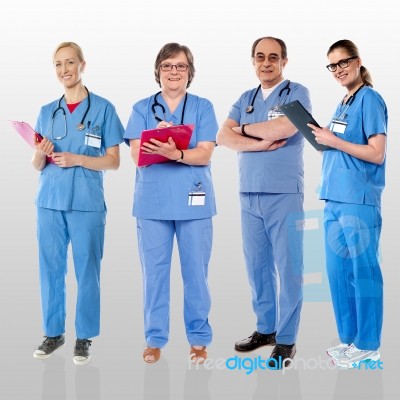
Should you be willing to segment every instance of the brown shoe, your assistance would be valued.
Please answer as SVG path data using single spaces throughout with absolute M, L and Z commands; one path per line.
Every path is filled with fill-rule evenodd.
M 143 353 L 143 358 L 145 362 L 149 363 L 153 363 L 157 362 L 160 358 L 161 352 L 160 348 L 146 347 L 146 348 Z
M 190 358 L 193 364 L 203 364 L 204 362 L 207 358 L 207 351 L 205 346 L 191 346 L 190 353 Z

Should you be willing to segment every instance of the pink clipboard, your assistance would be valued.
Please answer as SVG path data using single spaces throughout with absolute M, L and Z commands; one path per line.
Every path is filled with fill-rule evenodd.
M 42 138 L 41 135 L 34 131 L 32 127 L 27 123 L 22 121 L 10 121 L 11 124 L 14 128 L 20 135 L 30 147 L 35 148 L 35 144 L 37 140 L 40 142 Z M 51 157 L 47 156 L 46 159 L 48 163 L 54 163 L 54 161 Z
M 180 125 L 163 128 L 159 128 L 150 130 L 144 130 L 141 135 L 140 146 L 145 142 L 149 142 L 153 138 L 158 140 L 162 142 L 167 142 L 169 137 L 173 139 L 176 145 L 177 149 L 181 150 L 185 150 L 188 148 L 194 127 L 193 123 L 188 125 Z M 161 163 L 171 161 L 171 160 L 166 157 L 156 154 L 145 154 L 140 148 L 138 159 L 138 166 L 145 166 L 157 163 Z

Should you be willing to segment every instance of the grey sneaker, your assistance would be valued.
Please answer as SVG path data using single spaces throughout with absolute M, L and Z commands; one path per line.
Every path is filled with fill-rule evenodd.
M 91 345 L 92 341 L 87 339 L 77 339 L 75 345 L 73 361 L 74 361 L 75 365 L 83 365 L 87 364 L 90 360 L 91 356 L 89 352 L 89 348 Z
M 45 359 L 50 357 L 52 353 L 60 347 L 64 346 L 65 342 L 65 338 L 63 334 L 55 337 L 46 337 L 45 335 L 45 339 L 39 347 L 37 348 L 33 354 L 33 358 Z
M 340 343 L 339 345 L 332 347 L 328 348 L 327 350 L 327 354 L 331 357 L 335 357 L 347 350 L 350 346 L 350 344 Z
M 379 360 L 380 356 L 379 350 L 364 350 L 358 349 L 353 343 L 344 352 L 334 357 L 333 359 L 336 365 L 343 368 L 358 368 L 361 363 L 367 364 L 371 361 L 375 361 Z

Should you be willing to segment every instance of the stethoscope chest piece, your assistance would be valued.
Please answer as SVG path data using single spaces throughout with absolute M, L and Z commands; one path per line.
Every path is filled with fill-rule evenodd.
M 251 104 L 246 107 L 245 111 L 247 114 L 251 114 L 254 110 L 254 103 L 258 93 L 259 92 L 261 88 L 261 84 L 260 84 L 254 94 L 252 99 Z M 282 95 L 282 93 L 286 91 L 286 95 L 285 99 L 286 99 L 290 92 L 290 80 L 288 80 L 284 88 L 281 89 L 278 96 L 279 96 L 280 99 Z
M 51 130 L 51 139 L 55 140 L 59 140 L 65 138 L 67 135 L 67 130 L 66 113 L 64 109 L 61 105 L 61 101 L 64 99 L 64 95 L 59 99 L 58 103 L 58 107 L 54 110 L 52 115 Z M 59 111 L 61 111 L 63 115 L 64 119 L 64 134 L 56 137 L 54 137 L 53 133 L 54 121 L 56 116 Z M 86 117 L 90 109 L 91 104 L 90 95 L 90 94 L 88 90 L 85 85 L 84 87 L 86 90 L 87 94 L 88 104 L 86 110 L 80 123 L 78 124 L 77 125 L 76 129 L 80 131 L 84 130 L 86 126 L 84 123 Z M 89 124 L 90 127 L 90 121 L 88 124 Z
M 245 111 L 247 111 L 245 112 L 249 114 L 252 113 L 254 110 L 254 106 L 250 105 L 248 106 L 247 106 Z

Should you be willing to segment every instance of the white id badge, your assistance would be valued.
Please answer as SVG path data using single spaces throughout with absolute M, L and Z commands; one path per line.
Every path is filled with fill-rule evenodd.
M 92 147 L 99 148 L 101 147 L 101 136 L 96 135 L 88 132 L 85 136 L 85 144 Z
M 189 191 L 188 205 L 191 206 L 204 206 L 205 202 L 205 192 L 201 191 L 191 191 L 190 193 Z
M 343 121 L 341 121 L 333 120 L 331 124 L 330 130 L 336 133 L 340 134 L 344 134 L 347 126 L 347 123 Z
M 271 120 L 280 117 L 285 116 L 285 114 L 276 106 L 271 109 L 268 114 L 268 120 Z

